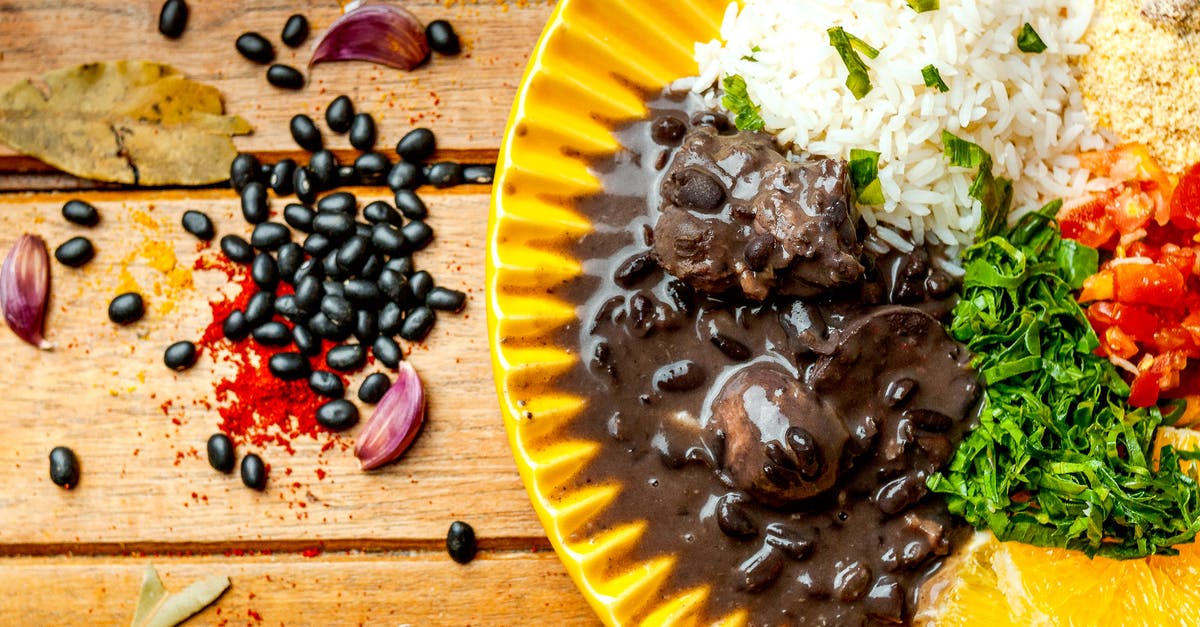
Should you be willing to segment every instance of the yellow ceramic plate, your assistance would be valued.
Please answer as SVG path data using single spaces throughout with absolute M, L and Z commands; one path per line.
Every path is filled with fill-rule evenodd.
M 587 171 L 587 156 L 612 152 L 618 147 L 609 130 L 611 124 L 644 116 L 643 92 L 698 72 L 692 56 L 694 43 L 715 38 L 728 0 L 561 0 L 531 58 L 513 109 L 499 159 L 489 230 L 487 277 L 489 339 L 500 403 L 516 460 L 532 502 L 551 541 L 573 579 L 606 624 L 629 624 L 641 616 L 650 624 L 689 624 L 705 598 L 705 590 L 692 590 L 663 601 L 658 588 L 675 564 L 669 556 L 633 565 L 621 572 L 610 572 L 607 562 L 639 541 L 641 524 L 612 529 L 584 541 L 567 541 L 580 526 L 611 502 L 620 485 L 604 485 L 575 490 L 567 482 L 597 452 L 599 442 L 567 440 L 563 428 L 589 399 L 569 396 L 554 387 L 554 378 L 575 364 L 576 355 L 554 342 L 555 332 L 576 318 L 573 305 L 546 297 L 547 289 L 579 274 L 580 262 L 561 251 L 591 228 L 588 219 L 572 211 L 570 199 L 598 191 L 600 183 Z

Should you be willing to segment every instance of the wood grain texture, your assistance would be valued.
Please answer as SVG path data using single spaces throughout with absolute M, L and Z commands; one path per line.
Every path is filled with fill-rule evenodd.
M 324 553 L 311 558 L 294 555 L 264 555 L 233 557 L 17 558 L 0 559 L 0 613 L 6 625 L 125 625 L 130 621 L 146 562 L 154 563 L 168 590 L 174 592 L 199 579 L 214 575 L 229 575 L 231 586 L 222 597 L 187 624 L 201 625 L 533 625 L 578 626 L 600 624 L 551 553 L 506 552 L 484 553 L 465 567 L 454 563 L 445 554 L 424 553 L 364 555 Z
M 160 0 L 110 1 L 8 0 L 0 4 L 0 87 L 56 68 L 102 60 L 136 58 L 169 63 L 191 78 L 213 85 L 224 94 L 227 111 L 245 117 L 256 129 L 253 135 L 236 139 L 239 150 L 263 153 L 296 152 L 286 124 L 293 114 L 305 113 L 322 122 L 325 107 L 338 94 L 350 95 L 358 110 L 373 113 L 379 127 L 379 150 L 390 150 L 402 134 L 416 125 L 435 127 L 439 136 L 440 158 L 482 162 L 495 157 L 517 87 L 529 55 L 553 6 L 552 0 L 481 0 L 469 2 L 414 0 L 403 3 L 423 22 L 446 18 L 453 23 L 463 43 L 463 53 L 455 57 L 434 56 L 423 66 L 410 73 L 362 62 L 326 63 L 309 69 L 307 87 L 297 93 L 273 88 L 265 81 L 265 67 L 246 60 L 234 48 L 235 39 L 244 32 L 257 31 L 274 43 L 278 61 L 304 70 L 318 36 L 342 13 L 338 4 L 329 0 L 207 0 L 191 3 L 187 30 L 179 40 L 168 40 L 157 32 Z M 296 50 L 283 45 L 278 38 L 288 14 L 303 13 L 310 21 L 312 36 Z M 47 166 L 0 146 L 0 171 L 45 170 Z M 328 145 L 348 150 L 348 140 L 324 130 Z

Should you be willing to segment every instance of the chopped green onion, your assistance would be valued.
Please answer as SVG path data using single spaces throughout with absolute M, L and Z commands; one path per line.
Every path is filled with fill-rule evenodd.
M 1038 34 L 1027 21 L 1022 27 L 1017 37 L 1017 45 L 1020 50 L 1027 53 L 1041 53 L 1048 48 Z
M 849 175 L 859 203 L 865 205 L 882 205 L 884 201 L 881 184 L 878 178 L 878 164 L 880 153 L 874 151 L 859 149 L 852 149 L 850 153 L 849 168 Z
M 939 72 L 935 66 L 931 64 L 924 67 L 921 72 L 924 80 L 924 84 L 928 87 L 935 87 L 942 93 L 946 92 L 950 89 L 943 80 Z
M 977 174 L 968 191 L 970 197 L 980 202 L 982 215 L 976 235 L 978 240 L 985 239 L 1001 231 L 1006 223 L 1013 195 L 1012 183 L 1009 179 L 993 177 L 992 168 L 992 158 L 986 151 L 976 144 L 958 137 L 944 130 L 942 134 L 945 155 L 950 165 L 955 167 L 978 168 Z
M 725 78 L 722 83 L 724 94 L 722 98 L 722 104 L 726 109 L 735 114 L 734 123 L 739 130 L 759 131 L 763 129 L 765 125 L 760 113 L 760 108 L 750 99 L 744 78 L 739 75 L 732 75 Z
M 915 11 L 921 13 L 939 9 L 939 0 L 906 0 L 907 5 Z
M 859 55 L 861 53 L 872 59 L 878 56 L 879 51 L 857 37 L 848 33 L 841 27 L 835 27 L 827 30 L 831 46 L 835 48 L 847 69 L 848 75 L 845 83 L 857 100 L 862 98 L 873 89 L 868 75 L 868 68 Z
M 757 62 L 755 55 L 761 51 L 761 46 L 756 45 L 751 48 L 749 55 L 745 55 L 740 59 L 746 61 L 753 62 Z

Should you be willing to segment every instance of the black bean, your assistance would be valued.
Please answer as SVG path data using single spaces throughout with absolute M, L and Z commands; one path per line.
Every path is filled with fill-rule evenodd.
M 159 15 L 158 30 L 164 36 L 171 39 L 176 39 L 182 36 L 188 20 L 188 6 L 184 0 L 167 0 L 163 4 Z
M 349 239 L 337 250 L 336 261 L 338 266 L 352 273 L 357 272 L 362 266 L 370 252 L 370 245 L 369 240 L 357 236 Z
M 319 259 L 313 258 L 309 258 L 300 264 L 293 277 L 292 283 L 297 284 L 305 278 L 311 276 L 320 281 L 324 280 L 324 272 Z
M 905 376 L 888 383 L 883 393 L 883 401 L 893 408 L 903 403 L 918 389 L 918 382 Z
M 643 251 L 625 260 L 614 273 L 614 281 L 618 286 L 628 289 L 635 287 L 639 282 L 657 270 L 659 267 L 654 257 L 650 251 Z
M 210 464 L 214 469 L 227 474 L 233 470 L 235 463 L 235 451 L 234 444 L 230 438 L 223 433 L 216 433 L 209 437 L 206 445 L 208 460 Z
M 275 60 L 275 52 L 271 43 L 265 38 L 259 34 L 254 32 L 247 32 L 238 37 L 235 43 L 235 47 L 240 54 L 247 59 L 260 64 L 268 64 Z
M 385 335 L 381 335 L 380 337 L 376 338 L 372 346 L 372 353 L 377 361 L 390 368 L 397 368 L 402 358 L 402 353 L 399 346 L 394 339 Z
M 453 560 L 460 564 L 466 564 L 473 560 L 477 552 L 477 542 L 474 530 L 469 524 L 461 521 L 454 521 L 448 529 L 446 544 L 448 553 Z
M 292 227 L 303 232 L 308 233 L 312 232 L 315 213 L 313 210 L 301 204 L 291 203 L 285 207 L 283 214 L 284 220 Z
M 88 239 L 84 237 L 78 236 L 68 240 L 56 248 L 54 255 L 57 260 L 62 264 L 69 267 L 76 268 L 81 267 L 94 258 L 95 252 L 92 242 Z
M 248 301 L 245 311 L 245 322 L 251 330 L 269 321 L 274 315 L 274 302 L 275 298 L 273 292 L 267 291 L 262 291 L 254 294 Z
M 350 235 L 355 229 L 354 219 L 347 213 L 332 211 L 318 211 L 313 221 L 313 229 L 318 233 L 326 236 L 333 241 L 340 241 Z M 309 250 L 310 254 L 319 254 Z
M 378 327 L 381 335 L 386 336 L 394 335 L 400 331 L 404 321 L 404 309 L 398 304 L 394 302 L 388 302 L 380 310 L 377 316 Z
M 226 318 L 223 322 L 223 335 L 232 341 L 239 341 L 247 337 L 251 331 L 251 327 L 247 322 L 245 314 L 240 310 L 233 310 Z
M 381 293 L 375 282 L 367 279 L 354 279 L 345 282 L 345 296 L 352 302 L 361 305 L 369 305 L 378 301 L 380 297 Z
M 891 481 L 880 487 L 875 495 L 874 500 L 879 510 L 886 515 L 896 514 L 910 507 L 923 497 L 926 493 L 925 482 L 915 476 L 905 475 Z
M 344 344 L 330 349 L 326 355 L 326 363 L 330 368 L 340 371 L 352 371 L 361 368 L 365 362 L 366 352 L 364 347 L 359 344 Z
M 781 550 L 791 558 L 797 560 L 803 560 L 810 556 L 814 547 L 813 542 L 794 529 L 779 522 L 768 524 L 766 530 L 767 534 L 765 540 L 767 544 Z
M 417 128 L 403 136 L 396 146 L 396 152 L 404 161 L 415 164 L 422 163 L 434 153 L 436 146 L 436 139 L 432 131 L 426 128 Z
M 306 237 L 302 246 L 307 253 L 314 257 L 321 257 L 335 248 L 335 241 L 328 236 L 319 232 L 315 232 Z M 314 228 L 316 226 L 314 218 Z M 317 268 L 322 267 L 317 264 Z
M 353 165 L 344 165 L 338 167 L 336 171 L 336 180 L 339 186 L 351 186 L 361 184 L 357 171 Z
M 241 206 L 243 217 L 248 223 L 255 224 L 265 222 L 269 217 L 268 197 L 265 186 L 261 182 L 252 181 L 243 188 L 241 194 Z
M 77 456 L 70 448 L 59 446 L 52 449 L 49 455 L 49 474 L 53 483 L 68 490 L 74 488 L 78 483 L 80 475 L 80 466 Z
M 413 308 L 406 316 L 398 334 L 403 338 L 410 341 L 421 341 L 426 337 L 432 328 L 436 320 L 436 316 L 434 311 L 424 306 Z
M 445 20 L 435 20 L 426 26 L 426 35 L 430 48 L 440 54 L 453 56 L 460 53 L 461 47 L 459 39 L 451 24 Z
M 180 341 L 172 344 L 164 351 L 164 362 L 167 367 L 176 371 L 182 371 L 191 368 L 195 363 L 197 359 L 197 349 L 195 344 L 189 341 Z
M 745 344 L 725 334 L 717 332 L 709 339 L 721 352 L 734 361 L 744 361 L 751 356 L 751 351 Z
M 379 335 L 376 314 L 369 310 L 365 309 L 361 309 L 355 312 L 355 323 L 353 331 L 354 336 L 361 344 L 366 345 L 372 344 Z
M 328 106 L 325 113 L 325 119 L 330 129 L 336 133 L 344 133 L 348 131 L 351 125 L 354 115 L 354 110 L 353 103 L 349 97 L 345 95 L 340 95 L 332 101 Z
M 706 381 L 706 374 L 704 368 L 695 362 L 684 359 L 660 367 L 653 376 L 653 387 L 660 391 L 683 392 L 695 389 Z
M 298 90 L 303 88 L 305 81 L 304 76 L 301 72 L 290 66 L 282 64 L 272 64 L 268 70 L 266 75 L 269 83 L 274 86 L 283 89 Z
M 293 190 L 299 200 L 305 204 L 311 204 L 315 199 L 317 191 L 317 186 L 310 171 L 305 167 L 298 167 L 293 176 Z
M 775 237 L 769 233 L 762 233 L 751 238 L 744 249 L 743 256 L 747 264 L 748 268 L 754 271 L 760 271 L 767 267 L 771 256 L 775 252 L 776 242 Z
M 332 372 L 324 370 L 315 370 L 308 376 L 308 383 L 313 392 L 321 396 L 333 399 L 340 399 L 344 397 L 344 384 L 340 376 Z
M 370 375 L 361 383 L 357 394 L 360 401 L 370 404 L 378 403 L 379 401 L 391 386 L 391 382 L 387 375 L 382 373 L 374 373 Z
M 322 286 L 325 295 L 333 295 L 345 298 L 345 287 L 343 283 L 330 280 L 332 281 L 326 281 Z
M 292 322 L 297 323 L 302 321 L 307 317 L 301 310 L 297 302 L 294 294 L 288 294 L 279 296 L 275 299 L 274 306 L 277 314 Z
M 406 277 L 412 274 L 414 270 L 414 266 L 411 257 L 404 256 L 406 257 L 395 257 L 389 260 L 385 265 L 385 269 L 392 270 Z
M 318 310 L 323 292 L 320 280 L 312 275 L 304 277 L 295 283 L 294 301 L 297 309 L 301 314 L 309 314 Z
M 259 224 L 253 229 L 250 242 L 253 247 L 262 250 L 275 250 L 291 241 L 291 231 L 283 224 L 272 222 L 264 222 Z
M 273 171 L 273 167 L 269 164 L 263 163 L 260 167 L 260 172 L 258 180 L 266 185 L 269 185 L 271 175 Z
M 321 339 L 314 334 L 311 330 L 301 324 L 296 324 L 292 329 L 292 339 L 297 349 L 302 355 L 309 356 L 316 356 L 321 352 L 322 346 Z
M 472 164 L 463 166 L 462 171 L 464 182 L 474 184 L 484 184 L 489 185 L 494 182 L 495 172 L 495 164 Z
M 357 211 L 357 200 L 355 196 L 348 192 L 334 192 L 323 197 L 319 200 L 316 206 L 318 211 L 331 212 L 338 212 L 353 217 Z
M 248 242 L 239 236 L 230 234 L 223 237 L 220 241 L 220 247 L 226 257 L 235 262 L 240 263 L 250 263 L 254 258 L 254 253 L 253 249 Z
M 293 138 L 298 145 L 308 151 L 315 153 L 323 149 L 323 140 L 320 131 L 317 127 L 312 118 L 304 114 L 296 114 L 291 119 L 289 125 L 290 131 Z
M 281 32 L 281 41 L 286 45 L 293 48 L 300 46 L 307 38 L 309 34 L 309 23 L 305 16 L 301 14 L 293 14 L 287 20 Z
M 332 293 L 326 293 L 321 302 L 320 309 L 334 324 L 341 325 L 350 323 L 353 320 L 354 310 L 349 300 L 343 296 Z
M 671 115 L 664 115 L 654 120 L 651 127 L 651 138 L 657 144 L 664 146 L 673 147 L 679 145 L 680 142 L 687 129 L 687 123 Z
M 261 252 L 255 256 L 251 266 L 251 277 L 258 286 L 264 290 L 272 290 L 278 285 L 279 279 L 279 270 L 274 258 L 268 252 Z
M 289 158 L 285 158 L 274 165 L 268 180 L 270 188 L 274 191 L 277 196 L 284 196 L 291 195 L 294 190 L 294 177 L 297 164 L 295 160 Z
M 375 184 L 381 182 L 390 169 L 391 164 L 387 157 L 377 152 L 365 152 L 357 157 L 354 163 L 354 169 L 359 180 L 364 184 Z
M 245 186 L 251 182 L 259 179 L 261 170 L 261 165 L 258 159 L 253 154 L 242 153 L 237 155 L 230 165 L 230 179 L 231 187 L 239 193 L 243 190 Z
M 442 287 L 433 287 L 425 297 L 425 304 L 432 309 L 457 313 L 462 311 L 465 307 L 466 301 L 466 294 L 463 292 Z
M 279 248 L 276 254 L 276 259 L 281 279 L 288 283 L 293 283 L 295 275 L 305 260 L 305 254 L 303 249 L 299 244 L 292 242 L 288 242 Z
M 373 117 L 367 113 L 357 113 L 353 118 L 349 132 L 349 140 L 352 146 L 361 151 L 368 151 L 373 149 L 376 141 L 376 129 Z
M 836 574 L 834 578 L 835 586 L 834 597 L 845 604 L 860 600 L 870 590 L 873 578 L 870 568 L 866 565 L 859 562 L 853 562 Z
M 704 111 L 696 113 L 692 116 L 690 121 L 693 126 L 711 126 L 719 132 L 724 133 L 729 131 L 733 128 L 727 116 L 721 113 L 710 111 Z
M 411 220 L 424 220 L 428 215 L 428 210 L 424 202 L 412 190 L 402 189 L 395 192 L 394 199 L 396 208 L 407 218 Z
M 936 411 L 925 409 L 906 409 L 902 415 L 912 421 L 915 426 L 928 431 L 941 432 L 948 430 L 952 426 L 954 421 L 951 417 Z
M 727 494 L 718 499 L 715 516 L 720 530 L 726 535 L 736 538 L 746 538 L 756 536 L 758 532 L 757 524 L 751 517 L 742 503 L 741 497 L 736 494 Z
M 207 215 L 199 211 L 189 210 L 184 212 L 181 219 L 181 223 L 184 230 L 201 240 L 206 241 L 211 240 L 215 235 L 215 229 L 212 221 Z
M 240 474 L 242 482 L 247 487 L 259 491 L 265 490 L 267 480 L 267 470 L 265 465 L 260 456 L 254 453 L 250 453 L 243 457 L 240 467 Z
M 417 301 L 424 301 L 434 287 L 434 280 L 431 274 L 426 271 L 420 271 L 413 274 L 408 280 L 409 289 Z
M 310 369 L 308 360 L 301 354 L 294 352 L 282 352 L 271 356 L 268 361 L 269 371 L 277 378 L 284 381 L 293 381 L 302 379 L 308 376 Z
M 427 176 L 429 182 L 436 187 L 441 188 L 446 188 L 458 185 L 463 182 L 463 174 L 460 164 L 452 162 L 439 162 L 432 165 Z
M 117 296 L 110 303 L 108 309 L 108 316 L 111 321 L 118 324 L 126 325 L 140 320 L 145 312 L 144 302 L 140 294 L 129 292 Z
M 785 442 L 795 455 L 797 459 L 797 468 L 801 476 L 809 480 L 813 480 L 819 476 L 824 466 L 821 454 L 820 446 L 809 432 L 797 426 L 791 426 L 785 432 Z
M 403 220 L 400 214 L 390 205 L 383 201 L 373 201 L 364 207 L 363 212 L 363 217 L 370 222 L 374 224 L 384 223 L 399 226 L 403 224 Z
M 386 180 L 389 188 L 393 191 L 397 191 L 401 189 L 416 189 L 420 184 L 423 176 L 420 168 L 415 164 L 405 161 L 401 161 L 392 166 L 388 174 Z
M 280 322 L 275 321 L 271 321 L 261 325 L 252 332 L 252 336 L 257 343 L 266 346 L 280 347 L 289 345 L 292 340 L 292 334 L 286 325 Z
M 408 293 L 407 286 L 407 279 L 398 273 L 392 270 L 384 269 L 375 283 L 380 293 L 390 302 L 398 302 L 403 294 Z
M 337 264 L 337 251 L 332 251 L 324 257 L 322 264 L 328 280 L 336 281 L 342 281 L 349 277 L 350 271 Z
M 784 568 L 784 558 L 780 552 L 768 546 L 760 550 L 741 563 L 737 568 L 736 585 L 739 590 L 750 592 L 759 592 L 765 590 L 775 583 Z
M 65 219 L 73 223 L 89 227 L 94 226 L 98 223 L 100 218 L 98 210 L 92 205 L 82 200 L 76 199 L 70 199 L 62 206 L 62 214 Z
M 330 320 L 324 313 L 318 311 L 308 322 L 308 328 L 319 337 L 333 341 L 340 341 L 350 336 L 350 329 L 345 325 L 339 325 Z
M 328 401 L 318 409 L 316 415 L 316 420 L 321 426 L 333 431 L 341 431 L 354 426 L 359 420 L 359 413 L 357 408 L 352 402 L 342 399 Z
M 424 221 L 412 221 L 405 225 L 401 230 L 403 236 L 409 243 L 414 250 L 421 250 L 431 242 L 433 238 L 433 231 Z

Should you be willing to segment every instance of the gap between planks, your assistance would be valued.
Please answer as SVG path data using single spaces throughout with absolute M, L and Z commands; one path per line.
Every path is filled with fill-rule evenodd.
M 351 539 L 312 540 L 266 540 L 244 541 L 229 540 L 200 542 L 144 541 L 124 543 L 115 542 L 57 543 L 16 543 L 0 544 L 0 559 L 22 557 L 50 557 L 66 554 L 83 557 L 122 557 L 152 555 L 166 555 L 209 556 L 228 555 L 232 552 L 283 554 L 300 554 L 313 551 L 371 554 L 406 553 L 437 553 L 446 551 L 444 538 L 406 538 L 384 539 L 369 538 Z M 517 537 L 477 538 L 480 553 L 522 553 L 553 552 L 552 547 L 547 537 Z

